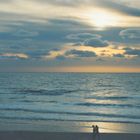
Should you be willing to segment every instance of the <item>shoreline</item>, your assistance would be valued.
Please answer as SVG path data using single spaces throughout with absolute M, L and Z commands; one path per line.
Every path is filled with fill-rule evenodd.
M 6 131 L 20 131 L 33 132 L 31 131 L 38 132 L 48 132 L 59 133 L 63 132 L 70 133 L 92 133 L 92 125 L 98 125 L 99 127 L 99 132 L 102 133 L 125 133 L 140 134 L 140 124 L 123 123 L 105 122 L 77 122 L 51 121 L 27 121 L 21 120 L 15 121 L 5 120 L 0 120 L 0 132 Z
M 31 140 L 45 140 L 43 139 L 50 140 L 54 140 L 58 139 L 63 140 L 99 140 L 97 136 L 96 138 L 92 133 L 79 133 L 57 132 L 45 132 L 23 131 L 0 131 L 0 140 Z M 99 136 L 100 140 L 136 140 L 140 139 L 140 134 L 120 133 L 100 133 Z

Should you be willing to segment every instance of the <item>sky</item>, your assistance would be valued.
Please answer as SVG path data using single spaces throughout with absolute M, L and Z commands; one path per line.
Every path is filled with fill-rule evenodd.
M 0 72 L 140 72 L 140 0 L 89 0 L 0 0 Z

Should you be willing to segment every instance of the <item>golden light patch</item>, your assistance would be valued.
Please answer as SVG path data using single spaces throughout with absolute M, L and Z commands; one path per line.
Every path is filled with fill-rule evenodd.
M 45 69 L 47 68 L 39 68 L 38 70 L 43 72 L 44 71 L 48 70 L 46 71 L 51 72 L 96 72 L 101 73 L 105 72 L 107 73 L 118 72 L 116 73 L 129 72 L 127 73 L 131 72 L 129 73 L 134 72 L 140 72 L 140 68 L 138 67 L 139 68 L 135 67 L 134 68 L 130 67 L 127 67 L 123 66 L 125 67 L 121 67 L 117 66 L 119 67 L 111 66 L 85 66 L 87 67 L 83 66 L 62 66 L 60 67 L 52 67 Z
M 94 10 L 91 9 L 87 10 L 84 14 L 83 12 L 83 16 L 86 20 L 86 22 L 92 26 L 95 26 L 97 30 L 98 29 L 103 29 L 109 27 L 131 27 L 133 24 L 133 27 L 139 27 L 140 20 L 139 18 L 124 14 L 114 11 L 102 9 L 95 8 Z
M 103 47 L 95 48 L 88 46 L 80 46 L 78 49 L 78 50 L 87 51 L 95 52 L 98 56 L 105 57 L 111 57 L 116 54 L 122 54 L 122 56 L 125 52 L 126 51 L 122 49 L 124 48 L 116 49 L 111 46 L 107 47 Z
M 97 27 L 102 28 L 113 26 L 117 26 L 120 20 L 120 17 L 116 14 L 112 14 L 111 12 L 107 12 L 102 10 L 96 10 L 94 11 L 89 11 L 91 12 L 87 13 L 87 17 L 89 18 L 90 25 L 91 24 Z
M 26 59 L 28 58 L 28 55 L 21 53 L 4 53 L 6 54 L 2 54 L 1 56 L 14 57 L 16 57 Z

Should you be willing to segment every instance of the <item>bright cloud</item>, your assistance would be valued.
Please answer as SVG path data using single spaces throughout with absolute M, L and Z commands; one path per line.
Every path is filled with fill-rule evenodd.
M 89 39 L 84 42 L 84 46 L 91 46 L 96 48 L 97 47 L 105 47 L 109 46 L 109 43 L 107 41 L 103 41 L 103 40 L 96 38 L 98 39 L 92 38 L 94 39 Z
M 140 39 L 140 28 L 136 28 L 132 29 L 126 29 L 121 31 L 120 34 L 121 37 L 131 39 Z
M 6 53 L 4 54 L 0 54 L 0 59 L 28 59 L 29 58 L 28 55 L 20 53 Z

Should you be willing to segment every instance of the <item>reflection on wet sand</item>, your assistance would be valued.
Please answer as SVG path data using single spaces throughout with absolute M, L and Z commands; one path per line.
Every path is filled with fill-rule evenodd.
M 14 119 L 11 123 L 9 120 L 6 120 L 3 122 L 0 121 L 0 131 L 3 130 L 3 131 L 6 130 L 6 131 L 10 130 L 14 131 L 19 130 L 24 131 L 38 131 L 55 132 L 91 132 L 91 133 L 93 132 L 93 128 L 92 125 L 98 126 L 99 128 L 99 132 L 102 133 L 140 133 L 140 124 L 129 123 L 125 123 L 103 122 L 88 122 L 72 121 L 74 122 L 68 121 L 40 121 L 33 121 L 28 122 L 24 120 L 20 121 L 22 120 L 14 121 Z M 6 122 L 8 123 L 5 123 Z
M 84 122 L 80 123 L 81 127 L 80 130 L 83 132 L 92 132 L 92 125 L 97 125 L 99 128 L 100 133 L 140 133 L 140 124 L 123 123 L 119 123 L 103 122 L 87 122 L 83 123 Z

